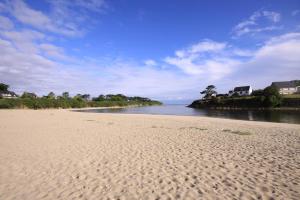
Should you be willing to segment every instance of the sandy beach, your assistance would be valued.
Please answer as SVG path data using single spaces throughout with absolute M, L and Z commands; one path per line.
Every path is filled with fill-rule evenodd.
M 46 199 L 127 199 L 131 200 L 138 199 L 262 199 L 300 199 L 300 125 L 245 121 L 200 117 L 145 115 L 134 115 L 83 113 L 66 110 L 0 110 L 0 199 L 6 200 L 19 199 L 25 200 Z

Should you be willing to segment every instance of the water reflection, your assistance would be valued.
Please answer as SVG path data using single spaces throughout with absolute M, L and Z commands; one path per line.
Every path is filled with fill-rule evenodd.
M 276 122 L 295 123 L 300 124 L 300 111 L 272 111 L 268 110 L 262 111 L 235 110 L 215 110 L 197 109 L 189 108 L 184 105 L 164 105 L 162 106 L 158 106 L 136 107 L 128 108 L 98 109 L 80 110 L 80 112 L 89 112 L 106 113 L 110 113 L 147 114 L 172 115 L 176 115 L 199 116 L 204 116 L 224 118 L 237 119 L 242 120 L 261 121 Z

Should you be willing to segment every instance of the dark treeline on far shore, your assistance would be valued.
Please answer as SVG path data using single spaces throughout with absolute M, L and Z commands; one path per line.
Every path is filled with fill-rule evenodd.
M 88 94 L 78 94 L 72 97 L 71 97 L 67 91 L 57 96 L 52 92 L 45 96 L 40 97 L 35 94 L 36 93 L 24 92 L 20 97 L 13 92 L 8 90 L 9 86 L 0 82 L 0 109 L 11 108 L 25 108 L 34 109 L 57 108 L 73 108 L 96 107 L 102 107 L 125 106 L 140 106 L 161 105 L 161 102 L 152 100 L 148 98 L 140 97 L 137 96 L 133 97 L 128 97 L 124 95 L 120 94 L 116 94 L 100 95 L 97 97 L 93 98 Z
M 284 95 L 280 93 L 278 88 L 273 85 L 269 86 L 264 89 L 255 90 L 250 93 L 252 94 L 240 96 L 237 92 L 231 95 L 223 94 L 217 94 L 216 87 L 213 85 L 209 85 L 205 90 L 200 93 L 204 95 L 202 99 L 196 100 L 187 107 L 198 108 L 226 109 L 296 109 L 296 110 L 300 109 L 300 93 L 288 94 Z

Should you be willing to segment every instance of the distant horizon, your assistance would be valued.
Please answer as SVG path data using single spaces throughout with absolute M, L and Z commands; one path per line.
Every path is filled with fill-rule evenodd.
M 253 89 L 262 89 L 277 81 L 288 81 L 300 78 L 300 5 L 298 0 L 264 0 L 244 1 L 232 0 L 224 2 L 216 1 L 190 1 L 189 3 L 181 1 L 142 1 L 134 0 L 129 2 L 120 0 L 76 0 L 72 1 L 2 0 L 0 4 L 0 82 L 10 85 L 10 90 L 20 94 L 26 91 L 35 93 L 41 96 L 51 92 L 58 94 L 67 91 L 72 95 L 87 93 L 95 97 L 100 94 L 123 94 L 127 96 L 141 96 L 165 102 L 185 102 L 200 98 L 200 92 L 208 85 L 212 84 L 216 86 L 219 93 L 225 93 L 237 86 L 251 85 Z

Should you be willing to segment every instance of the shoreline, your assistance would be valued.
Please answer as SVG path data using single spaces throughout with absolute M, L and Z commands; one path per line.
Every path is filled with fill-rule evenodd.
M 71 109 L 67 108 L 69 109 L 40 109 L 36 110 L 32 109 L 0 109 L 0 113 L 1 115 L 1 111 L 28 111 L 39 112 L 56 111 L 71 111 L 71 112 L 75 111 L 75 113 L 79 113 L 96 115 L 111 116 L 122 116 L 126 117 L 128 114 L 128 116 L 132 116 L 139 117 L 139 116 L 144 117 L 149 117 L 168 118 L 190 118 L 195 120 L 199 119 L 220 120 L 237 121 L 241 122 L 270 123 L 277 124 L 281 124 L 298 125 L 300 129 L 300 124 L 294 123 L 276 122 L 268 121 L 248 120 L 230 118 L 222 117 L 218 117 L 199 115 L 183 115 L 165 114 L 161 114 L 131 113 L 111 113 L 107 112 L 107 113 L 87 112 L 81 112 L 80 110 L 84 111 L 85 110 L 93 110 L 93 108 L 83 108 L 76 112 L 79 109 Z M 96 109 L 111 109 L 126 108 L 126 107 L 100 107 Z
M 138 115 L 149 116 L 157 116 L 162 117 L 166 116 L 185 117 L 201 118 L 216 119 L 220 119 L 237 121 L 254 122 L 272 123 L 279 124 L 293 124 L 300 125 L 300 123 L 282 122 L 271 121 L 255 120 L 237 119 L 233 118 L 221 117 L 212 116 L 196 115 L 185 115 L 167 114 L 154 114 L 146 113 L 148 114 L 142 113 L 107 113 L 89 112 L 84 112 L 87 113 L 92 113 L 101 114 L 122 115 L 135 115 L 140 116 Z M 72 111 L 78 112 L 82 112 L 83 111 L 71 110 Z M 104 109 L 106 109 L 105 107 Z M 108 109 L 110 109 L 109 107 Z
M 246 121 L 260 121 L 264 122 L 281 123 L 296 124 L 300 124 L 300 120 L 284 120 L 284 116 L 282 119 L 274 120 L 267 118 L 259 118 L 259 116 L 250 118 L 249 119 L 249 115 L 247 120 L 247 118 L 240 117 L 240 118 L 232 116 L 211 115 L 203 114 L 197 114 L 199 115 L 189 113 L 183 114 L 185 113 L 163 113 L 165 114 L 157 113 L 150 113 L 144 112 L 146 113 L 132 112 L 128 111 L 128 112 L 124 111 L 126 112 L 119 111 L 121 112 L 107 111 L 106 112 L 96 111 L 99 109 L 95 109 L 93 112 L 94 109 L 86 109 L 78 110 L 76 109 L 72 111 L 80 112 L 84 112 L 102 114 L 106 113 L 117 114 L 123 114 L 125 115 L 130 114 L 134 114 L 143 115 L 141 114 L 150 115 L 157 115 L 176 116 L 185 116 L 202 117 L 206 117 L 220 119 L 228 119 Z M 259 111 L 263 112 L 267 110 L 240 110 L 236 109 L 238 110 L 218 110 L 221 111 L 225 111 L 223 112 L 230 111 L 246 111 L 244 112 Z M 283 112 L 287 110 L 285 110 L 278 110 L 278 112 Z M 297 112 L 298 114 L 298 111 L 294 111 L 292 110 L 289 112 Z M 101 108 L 104 109 L 113 109 L 111 108 Z M 121 107 L 116 107 L 119 108 L 123 108 Z M 205 110 L 207 109 L 203 109 L 201 110 Z M 210 109 L 213 110 L 215 109 Z
M 108 106 L 102 107 L 89 107 L 73 108 L 40 108 L 36 109 L 24 107 L 20 108 L 0 108 L 0 112 L 2 110 L 82 110 L 99 109 L 109 109 L 126 108 L 136 107 L 157 106 L 162 106 L 160 105 L 144 105 L 138 104 L 140 105 L 136 105 L 120 106 L 114 106 L 106 107 Z
M 148 116 L 146 115 L 164 116 L 168 116 L 189 117 L 194 117 L 198 118 L 200 117 L 216 119 L 224 119 L 242 121 L 264 122 L 268 123 L 291 124 L 300 124 L 299 122 L 272 121 L 264 120 L 260 120 L 240 119 L 232 117 L 212 116 L 203 115 L 175 114 L 167 114 L 145 113 L 121 113 L 107 112 L 103 113 L 99 112 L 87 112 L 90 110 L 114 109 L 127 108 L 147 107 L 149 106 L 139 105 L 132 105 L 130 106 L 124 106 L 102 107 L 96 107 L 74 108 L 57 108 L 35 109 L 22 108 L 8 109 L 0 109 L 0 113 L 1 111 L 18 110 L 26 110 L 41 111 L 45 111 L 49 110 L 50 111 L 63 110 L 75 112 L 93 113 L 100 114 L 127 115 L 143 115 Z M 267 109 L 263 110 L 256 110 L 234 109 L 212 109 L 206 108 L 208 109 L 200 108 L 194 108 L 192 109 L 206 110 L 210 110 L 231 111 L 287 111 L 298 112 L 298 110 L 271 110 Z M 150 105 L 153 106 L 164 106 L 162 105 Z M 192 107 L 186 106 L 184 106 L 190 108 Z
M 300 111 L 300 108 L 296 107 L 280 107 L 274 108 L 262 107 L 258 108 L 244 107 L 214 107 L 198 108 L 190 106 L 186 106 L 188 107 L 196 109 L 203 109 L 220 110 L 239 110 L 256 111 L 263 111 L 267 110 L 274 111 Z
M 126 108 L 142 107 L 155 106 L 163 106 L 161 105 L 131 105 L 127 106 L 119 106 L 103 107 L 92 107 L 76 108 L 68 108 L 64 110 L 86 110 L 101 109 L 111 109 Z

